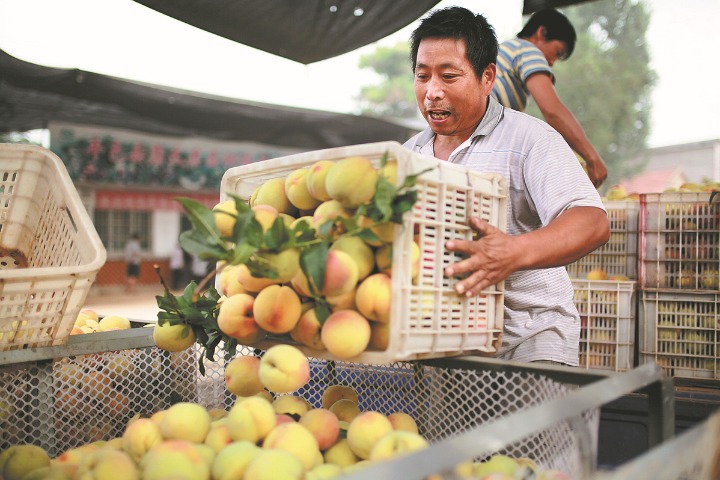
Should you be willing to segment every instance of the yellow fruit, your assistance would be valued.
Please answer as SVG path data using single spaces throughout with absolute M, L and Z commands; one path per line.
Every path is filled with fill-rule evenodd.
M 338 201 L 346 208 L 355 208 L 370 201 L 375 194 L 377 181 L 379 176 L 378 172 L 367 157 L 356 156 L 343 159 L 335 163 L 329 170 L 326 177 L 325 184 L 328 195 L 333 199 Z
M 215 224 L 222 237 L 232 237 L 238 213 L 235 203 L 235 200 L 226 200 L 215 205 L 212 210 Z
M 608 276 L 606 272 L 604 270 L 600 269 L 594 269 L 590 271 L 589 271 L 586 276 L 587 280 L 608 280 Z
M 177 352 L 185 350 L 191 347 L 194 343 L 196 339 L 195 335 L 191 328 L 184 324 L 179 324 L 171 325 L 168 321 L 161 325 L 156 325 L 153 332 L 153 338 L 156 344 L 160 349 L 171 352 Z

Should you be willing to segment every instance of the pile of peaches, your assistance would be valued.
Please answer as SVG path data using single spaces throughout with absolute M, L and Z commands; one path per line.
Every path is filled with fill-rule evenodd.
M 300 267 L 300 251 L 292 247 L 276 253 L 259 252 L 254 259 L 270 266 L 276 274 L 273 278 L 254 275 L 246 264 L 227 265 L 218 276 L 218 290 L 221 295 L 217 324 L 222 332 L 244 345 L 254 345 L 271 334 L 276 341 L 293 341 L 315 350 L 328 352 L 339 359 L 350 359 L 367 350 L 383 351 L 389 344 L 392 273 L 392 252 L 395 224 L 391 222 L 374 222 L 361 214 L 363 206 L 373 200 L 380 176 L 397 185 L 397 163 L 392 159 L 377 169 L 367 157 L 355 156 L 336 161 L 321 160 L 308 167 L 295 169 L 289 175 L 268 180 L 257 187 L 249 200 L 250 207 L 265 233 L 279 217 L 291 231 L 302 221 L 330 243 L 322 288 L 315 288 Z M 232 238 L 237 216 L 235 200 L 219 202 L 213 209 L 213 216 L 217 229 L 224 238 Z M 332 310 L 327 318 L 318 318 L 314 300 L 319 293 Z M 358 235 L 348 230 L 341 219 L 351 219 L 374 235 Z M 411 252 L 412 278 L 418 274 L 420 250 L 417 242 L 413 242 Z

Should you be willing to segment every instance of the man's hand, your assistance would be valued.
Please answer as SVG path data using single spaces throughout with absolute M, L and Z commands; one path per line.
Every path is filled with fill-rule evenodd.
M 591 162 L 586 161 L 586 165 L 588 176 L 595 188 L 599 188 L 604 181 L 607 177 L 607 169 L 605 164 L 602 159 L 598 157 L 595 161 Z
M 468 254 L 468 258 L 447 267 L 444 272 L 447 277 L 465 274 L 469 276 L 456 283 L 455 287 L 456 291 L 469 297 L 479 294 L 482 290 L 505 279 L 519 267 L 517 261 L 519 254 L 513 250 L 516 243 L 515 238 L 501 231 L 487 222 L 478 218 L 470 218 L 470 225 L 477 233 L 478 239 L 473 241 L 461 240 L 449 240 L 445 245 L 448 250 Z

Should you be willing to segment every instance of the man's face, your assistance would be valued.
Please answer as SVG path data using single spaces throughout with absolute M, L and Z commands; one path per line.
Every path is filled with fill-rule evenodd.
M 451 38 L 428 38 L 420 42 L 417 57 L 414 84 L 416 99 L 421 113 L 431 128 L 437 135 L 458 136 L 463 140 L 469 138 L 481 120 L 487 108 L 487 98 L 491 91 L 495 76 L 495 64 L 490 64 L 479 80 L 467 58 L 465 41 Z
M 565 43 L 559 40 L 549 40 L 551 41 L 541 40 L 533 43 L 540 49 L 550 66 L 553 66 L 556 61 L 565 59 L 567 52 L 567 47 Z

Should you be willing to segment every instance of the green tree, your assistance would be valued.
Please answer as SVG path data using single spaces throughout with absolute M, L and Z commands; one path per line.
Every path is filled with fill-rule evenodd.
M 368 68 L 374 70 L 379 77 L 377 84 L 363 86 L 357 99 L 363 114 L 378 116 L 390 116 L 400 118 L 415 118 L 419 116 L 414 94 L 413 79 L 409 57 L 409 46 L 407 42 L 403 41 L 389 47 L 383 46 L 368 54 L 361 56 L 359 60 L 359 68 L 363 69 Z
M 608 169 L 608 178 L 603 185 L 603 191 L 620 180 L 636 174 L 645 167 L 646 161 L 635 161 L 645 149 L 650 127 L 651 95 L 656 76 L 649 66 L 649 55 L 646 34 L 651 16 L 642 0 L 602 0 L 583 4 L 562 10 L 576 28 L 578 40 L 572 56 L 568 62 L 557 62 L 553 67 L 558 95 L 582 125 L 592 143 L 606 162 Z M 528 108 L 529 114 L 542 118 L 537 106 L 532 101 Z

